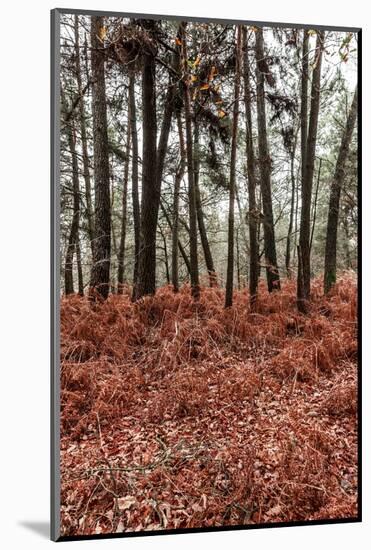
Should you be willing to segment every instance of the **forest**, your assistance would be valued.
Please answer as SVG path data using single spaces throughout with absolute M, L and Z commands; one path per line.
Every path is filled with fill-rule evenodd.
M 63 536 L 357 518 L 358 487 L 357 468 L 357 338 L 358 180 L 357 99 L 358 35 L 354 32 L 278 25 L 261 27 L 250 24 L 61 14 L 60 31 L 60 221 L 61 531 Z

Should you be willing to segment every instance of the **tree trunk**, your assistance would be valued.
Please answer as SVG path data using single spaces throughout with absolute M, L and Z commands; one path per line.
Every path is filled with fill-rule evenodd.
M 118 294 L 122 294 L 123 290 L 124 277 L 125 261 L 125 247 L 126 235 L 127 213 L 127 195 L 129 171 L 130 149 L 131 132 L 130 123 L 130 109 L 129 107 L 126 146 L 125 151 L 126 155 L 124 167 L 122 201 L 122 208 L 121 229 L 120 242 L 118 254 L 117 290 Z
M 227 268 L 225 303 L 226 308 L 231 307 L 233 303 L 234 264 L 234 211 L 236 179 L 236 164 L 237 146 L 238 126 L 239 106 L 240 84 L 241 62 L 241 26 L 237 26 L 237 31 L 235 51 L 235 71 L 234 96 L 232 130 L 231 149 L 230 171 L 229 194 L 228 234 L 228 245 Z
M 137 287 L 136 298 L 155 293 L 156 277 L 156 237 L 158 210 L 160 195 L 157 178 L 156 139 L 156 97 L 155 74 L 155 58 L 151 52 L 145 52 L 143 56 L 142 87 L 143 138 L 142 169 L 142 186 L 140 243 Z M 154 22 L 149 20 L 145 25 L 148 32 L 153 28 Z
M 343 218 L 342 223 L 345 237 L 344 242 L 344 251 L 346 262 L 346 269 L 351 269 L 352 267 L 351 255 L 350 251 L 350 247 L 349 243 L 350 239 L 349 224 L 348 220 L 349 210 L 347 206 L 344 209 L 343 214 Z
M 306 313 L 308 309 L 308 301 L 310 298 L 310 278 L 311 274 L 310 261 L 310 224 L 311 204 L 313 180 L 317 133 L 318 119 L 320 103 L 321 68 L 324 34 L 322 31 L 318 31 L 316 43 L 315 58 L 315 63 L 312 80 L 311 99 L 311 103 L 308 133 L 304 159 L 302 159 L 302 167 L 304 164 L 304 172 L 302 175 L 302 190 L 301 213 L 299 244 L 301 255 L 301 262 L 299 262 L 297 291 L 297 298 L 298 308 L 302 313 Z M 306 101 L 305 86 L 304 84 L 304 95 L 302 90 L 302 101 Z
M 181 242 L 178 237 L 178 247 L 183 259 L 187 269 L 189 276 L 191 272 L 191 268 L 189 259 L 185 250 Z M 161 201 L 160 205 L 162 211 L 165 217 L 171 231 L 173 232 L 173 225 L 171 221 L 170 217 L 164 206 Z
M 271 159 L 269 153 L 266 123 L 264 82 L 264 75 L 262 63 L 264 59 L 264 53 L 263 30 L 259 27 L 256 32 L 256 69 L 257 91 L 257 109 L 259 152 L 260 175 L 264 220 L 263 226 L 264 232 L 264 242 L 265 260 L 267 264 L 267 280 L 269 292 L 280 288 L 280 282 L 276 252 L 274 222 L 272 205 L 271 186 Z
M 97 291 L 103 299 L 107 298 L 109 291 L 110 269 L 111 234 L 110 199 L 110 186 L 106 103 L 105 82 L 105 60 L 100 39 L 103 27 L 104 17 L 91 16 L 91 42 L 92 48 L 91 59 L 93 84 L 92 93 L 93 101 L 92 105 L 93 119 L 94 153 L 94 176 L 95 198 L 95 240 L 93 262 L 90 281 L 90 288 L 96 292 L 91 294 L 93 299 Z
M 143 154 L 141 235 L 139 262 L 139 271 L 137 297 L 141 297 L 147 294 L 154 294 L 156 287 L 156 231 L 160 201 L 161 186 L 163 170 L 171 124 L 174 100 L 174 84 L 171 78 L 168 87 L 158 147 L 156 149 L 156 97 L 155 74 L 155 56 L 150 52 L 145 52 L 143 63 L 142 96 L 143 106 Z M 145 23 L 148 33 L 154 29 L 154 22 L 150 20 Z
M 237 278 L 237 287 L 239 291 L 241 288 L 241 277 L 240 258 L 239 235 L 239 231 L 237 226 L 235 233 L 236 251 L 236 258 Z
M 74 254 L 77 250 L 77 245 L 79 241 L 79 230 L 80 208 L 80 195 L 78 169 L 78 164 L 76 150 L 76 138 L 73 119 L 70 119 L 67 127 L 69 148 L 72 161 L 72 174 L 73 196 L 73 212 L 70 232 L 69 236 L 65 261 L 65 295 L 74 293 L 73 274 L 73 262 Z M 79 292 L 81 292 L 81 284 L 83 293 L 82 275 L 80 271 L 79 276 Z
M 328 217 L 325 252 L 324 292 L 328 293 L 336 281 L 337 236 L 338 223 L 341 192 L 345 177 L 345 166 L 349 151 L 352 136 L 355 125 L 357 114 L 357 108 L 358 90 L 356 89 L 348 116 L 346 126 L 343 134 L 335 170 L 330 192 Z
M 250 259 L 249 287 L 250 295 L 250 307 L 254 311 L 257 298 L 258 290 L 258 275 L 259 251 L 257 233 L 257 226 L 256 181 L 255 159 L 252 130 L 251 95 L 250 80 L 251 76 L 248 52 L 247 35 L 246 27 L 244 25 L 243 31 L 244 67 L 244 95 L 246 126 L 246 149 L 247 163 L 248 185 L 249 213 L 248 215 L 249 231 Z
M 192 118 L 188 64 L 186 37 L 186 23 L 182 23 L 180 27 L 182 63 L 182 69 L 184 76 L 183 84 L 186 131 L 187 170 L 188 176 L 189 219 L 190 233 L 190 244 L 191 292 L 194 299 L 198 301 L 200 294 L 198 263 L 197 240 L 197 221 L 195 193 L 194 172 L 192 132 Z
M 132 198 L 133 214 L 134 236 L 134 261 L 133 284 L 133 297 L 135 296 L 138 277 L 139 250 L 140 246 L 140 208 L 139 195 L 138 172 L 138 137 L 136 119 L 135 81 L 134 73 L 129 76 L 129 102 L 130 124 L 131 135 L 132 155 L 132 169 L 131 174 Z
M 92 201 L 91 183 L 88 148 L 87 142 L 86 121 L 86 117 L 84 103 L 80 57 L 79 35 L 78 20 L 78 16 L 75 14 L 75 23 L 74 27 L 75 37 L 76 76 L 78 93 L 80 98 L 79 105 L 79 113 L 81 137 L 82 154 L 83 164 L 83 175 L 85 184 L 86 209 L 88 226 L 88 234 L 92 255 L 93 258 L 94 236 L 94 221 Z
M 75 246 L 77 262 L 78 282 L 78 292 L 80 296 L 84 295 L 83 273 L 82 268 L 81 249 L 80 244 L 79 233 L 78 233 Z
M 173 215 L 172 238 L 172 265 L 171 278 L 174 292 L 178 292 L 179 288 L 178 254 L 179 242 L 179 197 L 181 181 L 184 175 L 186 160 L 186 154 L 180 110 L 177 111 L 177 120 L 179 140 L 180 158 L 180 162 L 175 177 L 173 203 Z
M 296 137 L 295 139 L 294 146 L 291 152 L 290 166 L 291 186 L 291 193 L 290 210 L 289 225 L 286 242 L 286 253 L 285 262 L 287 277 L 290 279 L 292 275 L 291 268 L 291 241 L 294 221 L 295 199 L 295 191 L 296 185 L 294 171 L 294 167 L 296 144 Z
M 199 146 L 199 128 L 196 120 L 194 127 L 194 176 L 195 194 L 197 217 L 198 225 L 206 266 L 208 273 L 210 287 L 215 286 L 217 282 L 215 269 L 206 229 L 202 207 L 201 197 L 199 185 L 199 176 L 200 162 L 199 153 L 200 155 Z
M 166 235 L 163 230 L 160 224 L 158 224 L 158 228 L 160 232 L 162 238 L 163 244 L 164 257 L 165 271 L 166 280 L 168 285 L 170 284 L 170 272 L 169 263 L 168 252 Z
M 316 187 L 315 191 L 313 208 L 312 219 L 312 223 L 310 241 L 310 251 L 311 253 L 315 228 L 317 213 L 318 194 L 321 174 L 322 158 L 320 158 L 319 161 L 319 165 L 317 177 Z

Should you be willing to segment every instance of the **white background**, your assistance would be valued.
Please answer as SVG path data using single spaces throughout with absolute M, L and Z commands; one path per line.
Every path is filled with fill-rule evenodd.
M 371 539 L 370 518 L 370 417 L 370 334 L 370 265 L 369 240 L 371 233 L 369 208 L 370 204 L 370 72 L 371 62 L 370 17 L 367 12 L 368 2 L 359 0 L 333 1 L 264 0 L 253 2 L 230 0 L 218 3 L 214 0 L 191 0 L 175 4 L 169 0 L 123 2 L 116 0 L 80 0 L 75 5 L 71 0 L 57 5 L 47 0 L 9 2 L 1 8 L 0 35 L 1 80 L 0 85 L 0 195 L 0 328 L 0 443 L 0 540 L 3 548 L 39 548 L 54 544 L 48 540 L 49 496 L 49 158 L 49 91 L 50 87 L 49 58 L 49 9 L 58 7 L 111 10 L 284 22 L 363 27 L 364 64 L 363 69 L 364 183 L 363 187 L 364 237 L 363 261 L 364 345 L 363 375 L 364 397 L 364 524 L 287 528 L 232 532 L 167 536 L 69 543 L 69 547 L 123 547 L 131 549 L 187 548 L 191 545 L 195 550 L 206 546 L 238 548 L 252 547 L 282 549 L 331 547 L 337 549 L 366 548 L 366 533 Z

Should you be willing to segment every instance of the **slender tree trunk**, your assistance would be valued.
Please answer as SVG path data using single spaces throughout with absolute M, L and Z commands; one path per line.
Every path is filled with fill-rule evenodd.
M 298 221 L 299 199 L 299 187 L 298 183 L 296 183 L 295 188 L 295 205 L 294 226 L 294 239 L 293 258 L 295 259 L 297 251 L 298 231 Z M 297 171 L 297 176 L 296 178 L 297 182 L 300 180 L 299 169 Z
M 241 261 L 240 264 L 241 270 L 244 274 L 245 287 L 249 279 L 249 263 L 247 259 L 249 256 L 249 246 L 248 239 L 245 226 L 247 218 L 246 217 L 246 213 L 244 213 L 241 203 L 239 190 L 237 184 L 236 186 L 235 193 L 239 216 L 239 233 L 241 234 L 243 245 L 243 251 L 244 255 L 243 270 L 241 266 Z
M 302 186 L 305 178 L 306 160 L 307 145 L 308 127 L 308 94 L 309 72 L 308 48 L 309 44 L 309 36 L 308 32 L 305 28 L 303 31 L 302 65 L 301 82 L 301 109 L 300 113 L 301 125 L 301 176 Z
M 82 266 L 81 249 L 80 244 L 79 233 L 78 231 L 77 239 L 75 245 L 77 262 L 78 282 L 78 292 L 80 296 L 84 296 L 84 290 L 83 275 Z
M 172 238 L 172 269 L 171 276 L 174 292 L 178 292 L 179 288 L 178 254 L 179 242 L 179 197 L 181 181 L 184 175 L 186 162 L 186 154 L 180 110 L 177 111 L 177 120 L 179 140 L 180 158 L 180 162 L 175 177 L 173 203 L 173 215 Z
M 88 228 L 88 234 L 92 255 L 93 258 L 94 236 L 94 217 L 93 213 L 91 184 L 89 160 L 86 126 L 86 118 L 83 93 L 82 78 L 82 74 L 80 58 L 79 33 L 78 20 L 78 16 L 75 14 L 75 23 L 74 27 L 75 39 L 76 75 L 78 94 L 80 98 L 79 104 L 79 113 L 81 137 L 82 154 L 83 164 L 83 173 L 85 185 L 86 208 Z
M 132 73 L 129 78 L 129 102 L 130 124 L 131 135 L 132 155 L 131 185 L 132 189 L 133 222 L 134 228 L 134 261 L 133 284 L 133 298 L 136 294 L 136 287 L 138 279 L 138 270 L 140 241 L 140 206 L 139 195 L 138 172 L 138 162 L 139 157 L 138 152 L 138 137 L 136 119 L 135 81 L 135 77 Z
M 285 261 L 287 277 L 291 278 L 292 274 L 291 269 L 291 243 L 293 227 L 294 220 L 295 200 L 295 190 L 296 186 L 294 170 L 295 155 L 296 145 L 296 137 L 295 139 L 294 146 L 291 152 L 290 166 L 291 186 L 291 193 L 290 210 L 289 225 L 286 242 L 286 256 Z
M 162 238 L 163 244 L 164 257 L 165 271 L 166 280 L 168 285 L 170 284 L 170 272 L 169 261 L 167 243 L 166 235 L 163 230 L 160 224 L 158 224 L 158 228 L 160 232 Z
M 248 51 L 247 34 L 246 28 L 244 25 L 243 30 L 244 66 L 244 95 L 246 126 L 246 149 L 247 163 L 248 185 L 249 213 L 248 215 L 249 231 L 250 259 L 249 287 L 250 295 L 250 307 L 254 311 L 257 298 L 258 290 L 258 278 L 259 250 L 257 233 L 258 227 L 256 197 L 256 162 L 255 157 L 252 131 L 251 96 L 251 90 L 250 83 L 251 75 Z
M 184 77 L 183 82 L 186 131 L 187 170 L 188 176 L 189 219 L 190 233 L 190 244 L 191 292 L 194 299 L 198 301 L 200 294 L 198 263 L 197 240 L 197 221 L 195 193 L 194 170 L 192 132 L 192 117 L 189 74 L 188 67 L 187 47 L 186 40 L 186 23 L 182 23 L 180 27 L 182 62 L 182 70 Z
M 118 254 L 117 290 L 118 294 L 122 294 L 123 290 L 124 277 L 125 261 L 125 247 L 126 235 L 127 213 L 127 194 L 129 174 L 130 146 L 131 137 L 130 118 L 130 107 L 129 111 L 125 152 L 126 155 L 124 167 L 122 201 L 121 228 L 120 242 Z
M 171 126 L 174 107 L 175 85 L 172 78 L 170 78 L 165 99 L 165 103 L 163 116 L 157 152 L 157 186 L 160 194 L 161 189 L 163 172 L 165 159 L 168 146 L 168 142 Z M 159 209 L 159 202 L 157 207 Z
M 321 70 L 324 35 L 323 31 L 318 31 L 316 43 L 315 58 L 315 63 L 312 80 L 311 99 L 311 103 L 307 141 L 304 160 L 302 158 L 302 166 L 304 163 L 304 172 L 302 182 L 302 196 L 299 244 L 301 256 L 301 262 L 299 262 L 297 291 L 297 296 L 298 310 L 304 313 L 307 312 L 310 295 L 310 278 L 311 274 L 310 259 L 310 217 L 315 156 L 320 98 Z M 302 101 L 305 101 L 305 96 L 302 89 Z
M 184 247 L 183 246 L 181 242 L 178 237 L 178 247 L 185 264 L 189 275 L 190 277 L 191 272 L 191 268 L 189 259 Z M 173 232 L 173 225 L 170 217 L 164 206 L 161 201 L 160 205 L 162 211 L 165 217 L 171 231 Z
M 92 50 L 91 57 L 93 84 L 93 124 L 94 146 L 94 175 L 95 197 L 95 239 L 93 263 L 91 272 L 90 285 L 91 289 L 99 293 L 103 299 L 107 298 L 109 291 L 110 269 L 111 235 L 110 188 L 107 124 L 105 82 L 105 59 L 100 38 L 104 24 L 104 17 L 91 16 L 91 40 Z
M 348 116 L 346 125 L 342 139 L 330 192 L 328 218 L 326 239 L 325 254 L 324 288 L 324 292 L 328 293 L 336 281 L 337 238 L 337 234 L 341 191 L 345 177 L 345 166 L 349 151 L 352 136 L 355 125 L 357 114 L 357 108 L 358 90 L 356 89 Z
M 237 278 L 237 287 L 239 291 L 241 288 L 241 275 L 240 260 L 240 256 L 239 235 L 239 231 L 237 226 L 235 233 L 236 251 L 236 258 Z
M 352 266 L 350 248 L 349 244 L 350 238 L 348 218 L 348 216 L 349 212 L 347 207 L 344 208 L 343 217 L 343 226 L 345 238 L 344 241 L 344 251 L 346 262 L 346 268 L 351 270 Z
M 70 119 L 68 123 L 68 141 L 72 162 L 72 173 L 73 195 L 73 212 L 70 232 L 69 236 L 65 261 L 65 294 L 69 294 L 74 293 L 73 274 L 73 263 L 74 255 L 79 238 L 80 201 L 80 195 L 78 169 L 78 164 L 76 150 L 76 138 L 74 126 L 74 120 Z M 81 283 L 83 285 L 79 275 L 79 291 L 81 291 Z
M 315 191 L 313 207 L 312 222 L 310 241 L 310 251 L 312 250 L 312 246 L 315 228 L 317 213 L 317 209 L 318 197 L 320 180 L 321 174 L 322 158 L 320 158 L 319 161 L 319 165 L 317 177 L 316 187 Z
M 230 171 L 229 194 L 228 236 L 228 249 L 225 306 L 227 308 L 232 306 L 233 302 L 234 265 L 234 216 L 236 177 L 236 167 L 237 145 L 238 128 L 239 106 L 240 85 L 241 67 L 241 26 L 237 26 L 237 31 L 235 53 L 236 62 L 235 71 L 234 96 L 232 130 L 231 150 Z
M 271 160 L 269 152 L 267 135 L 265 105 L 264 76 L 262 62 L 265 56 L 264 53 L 263 30 L 259 27 L 256 32 L 256 61 L 257 99 L 257 111 L 259 146 L 259 158 L 262 200 L 263 204 L 264 224 L 263 223 L 264 236 L 265 260 L 267 264 L 267 280 L 269 292 L 280 289 L 280 282 L 276 252 L 274 222 L 272 205 L 271 186 Z
M 199 146 L 199 127 L 197 121 L 195 121 L 194 128 L 194 174 L 195 194 L 197 217 L 198 225 L 206 266 L 208 273 L 210 287 L 215 286 L 217 282 L 215 269 L 206 229 L 202 207 L 201 197 L 199 185 L 199 178 L 200 162 L 199 153 L 200 155 Z

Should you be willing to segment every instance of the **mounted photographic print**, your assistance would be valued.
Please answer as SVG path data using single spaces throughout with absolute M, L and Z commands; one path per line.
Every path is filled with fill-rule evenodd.
M 52 12 L 52 539 L 57 540 L 361 521 L 359 298 L 360 294 L 360 81 L 361 29 L 57 9 Z

